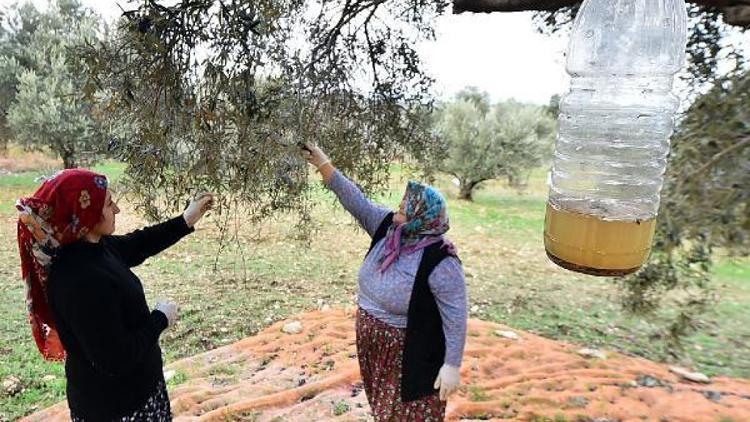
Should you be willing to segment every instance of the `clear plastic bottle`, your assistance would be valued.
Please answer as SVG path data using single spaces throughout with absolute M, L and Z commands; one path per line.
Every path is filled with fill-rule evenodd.
M 645 262 L 650 252 L 671 134 L 679 99 L 671 92 L 675 74 L 683 67 L 687 37 L 687 15 L 684 0 L 585 0 L 575 20 L 567 55 L 567 70 L 571 77 L 570 91 L 560 100 L 559 129 L 551 178 L 545 225 L 545 246 L 548 256 L 561 267 L 589 274 L 612 276 L 634 272 Z

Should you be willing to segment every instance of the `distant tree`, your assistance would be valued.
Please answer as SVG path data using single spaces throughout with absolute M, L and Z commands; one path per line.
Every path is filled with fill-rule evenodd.
M 11 104 L 15 98 L 18 82 L 17 76 L 27 63 L 23 49 L 23 45 L 28 45 L 30 39 L 42 20 L 42 15 L 30 1 L 21 4 L 17 4 L 0 11 L 0 149 L 5 150 L 12 135 L 7 122 L 7 114 Z
M 88 78 L 81 70 L 82 64 L 74 49 L 96 38 L 99 22 L 98 17 L 86 9 L 77 0 L 60 0 L 52 4 L 43 12 L 38 11 L 29 3 L 8 9 L 8 16 L 14 21 L 1 49 L 8 54 L 0 58 L 0 88 L 2 95 L 1 105 L 5 110 L 6 126 L 14 141 L 28 149 L 49 149 L 58 154 L 66 169 L 95 158 L 105 136 L 95 118 L 92 103 L 87 98 L 92 88 L 87 82 Z
M 7 140 L 8 136 L 7 129 L 7 121 L 6 117 L 8 104 L 4 104 L 10 95 L 8 92 L 8 81 L 4 70 L 5 64 L 1 62 L 5 60 L 7 55 L 3 54 L 0 57 L 0 82 L 0 157 L 7 155 Z M 0 46 L 6 38 L 7 31 L 4 27 L 5 15 L 4 11 L 0 11 Z
M 525 173 L 539 165 L 547 150 L 551 149 L 551 141 L 554 129 L 554 120 L 539 106 L 527 105 L 512 101 L 491 105 L 486 94 L 470 89 L 457 94 L 455 101 L 446 105 L 439 113 L 440 117 L 437 123 L 437 133 L 448 146 L 448 155 L 442 164 L 442 170 L 456 177 L 459 182 L 459 198 L 472 201 L 474 189 L 483 182 L 502 177 L 507 178 L 512 185 L 518 186 Z
M 0 56 L 0 156 L 7 154 L 7 144 L 11 135 L 7 120 L 7 113 L 13 100 L 15 99 L 17 80 L 17 76 L 22 69 L 17 61 L 12 57 L 3 56 Z
M 550 99 L 547 107 L 547 111 L 550 115 L 556 119 L 559 113 L 559 112 L 561 97 L 559 94 L 553 94 Z
M 489 93 L 481 91 L 478 88 L 471 86 L 465 88 L 456 94 L 456 101 L 466 101 L 474 105 L 481 115 L 486 115 L 490 110 L 490 102 Z

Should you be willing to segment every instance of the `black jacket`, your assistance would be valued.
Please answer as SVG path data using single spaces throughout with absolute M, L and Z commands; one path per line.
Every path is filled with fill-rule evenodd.
M 61 340 L 67 352 L 65 365 L 67 381 L 67 397 L 70 409 L 76 414 L 88 420 L 108 420 L 132 413 L 139 408 L 154 391 L 158 382 L 163 380 L 161 349 L 157 340 L 167 325 L 167 318 L 162 312 L 149 310 L 140 280 L 130 269 L 172 245 L 192 231 L 181 217 L 122 236 L 105 236 L 97 243 L 79 241 L 63 247 L 51 266 L 48 287 L 48 298 Z

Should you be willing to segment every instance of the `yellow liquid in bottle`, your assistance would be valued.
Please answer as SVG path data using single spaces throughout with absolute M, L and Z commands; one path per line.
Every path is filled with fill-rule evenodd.
M 619 276 L 636 272 L 649 256 L 655 228 L 655 219 L 636 221 L 609 221 L 595 216 L 558 209 L 547 204 L 544 237 L 546 251 L 551 260 L 561 267 L 574 271 L 592 275 L 605 276 Z

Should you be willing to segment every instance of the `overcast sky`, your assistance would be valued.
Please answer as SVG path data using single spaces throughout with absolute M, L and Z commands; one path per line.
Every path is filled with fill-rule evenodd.
M 531 21 L 531 13 L 511 13 L 444 15 L 437 22 L 437 42 L 421 44 L 420 49 L 429 70 L 437 80 L 437 88 L 444 97 L 449 97 L 466 85 L 473 85 L 488 92 L 494 100 L 514 98 L 519 100 L 547 104 L 551 95 L 566 90 L 567 78 L 564 68 L 564 51 L 567 45 L 567 37 L 551 37 L 537 33 Z
M 457 15 L 447 14 L 439 18 L 436 24 L 437 41 L 420 44 L 418 48 L 429 72 L 436 80 L 435 91 L 441 99 L 449 99 L 464 86 L 472 85 L 488 92 L 494 101 L 514 98 L 521 101 L 547 104 L 551 95 L 564 93 L 567 88 L 567 75 L 564 69 L 564 52 L 567 45 L 567 36 L 547 36 L 537 33 L 531 21 L 531 12 L 518 13 L 466 14 Z M 109 20 L 119 17 L 120 10 L 114 1 L 98 0 L 81 0 Z M 750 48 L 750 31 L 744 35 L 736 35 L 731 39 Z M 46 0 L 34 0 L 35 5 L 46 6 Z M 0 6 L 4 7 L 14 0 L 0 0 Z

